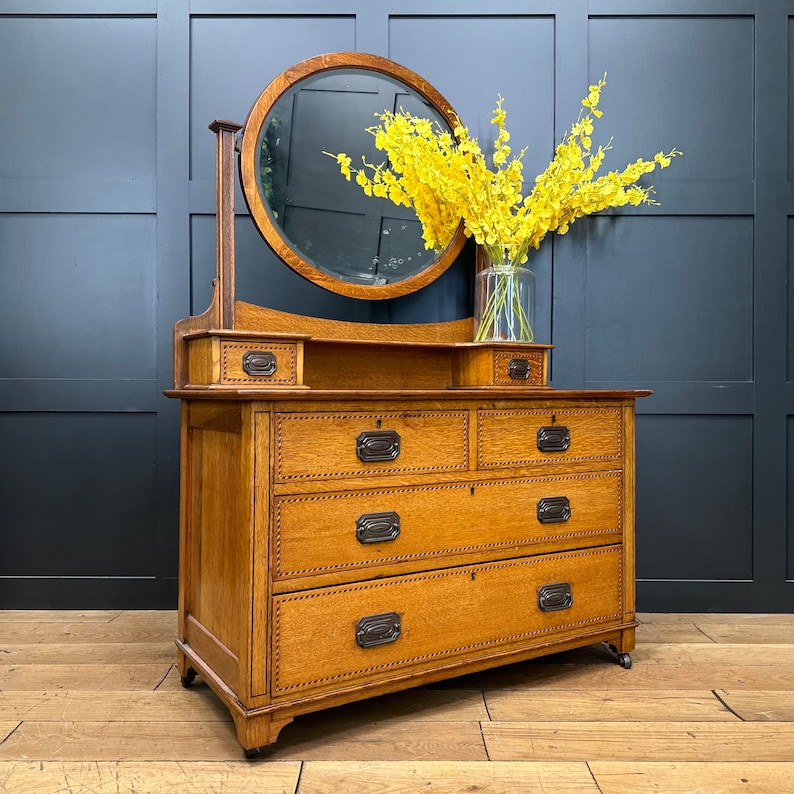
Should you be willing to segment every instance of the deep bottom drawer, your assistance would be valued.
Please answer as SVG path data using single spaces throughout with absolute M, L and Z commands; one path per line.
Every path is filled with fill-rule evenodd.
M 471 659 L 531 646 L 554 637 L 572 636 L 600 625 L 617 625 L 623 616 L 622 546 L 609 546 L 596 549 L 469 566 L 274 597 L 273 665 L 272 694 L 274 698 L 334 690 L 393 677 L 396 671 L 432 669 L 440 660 Z

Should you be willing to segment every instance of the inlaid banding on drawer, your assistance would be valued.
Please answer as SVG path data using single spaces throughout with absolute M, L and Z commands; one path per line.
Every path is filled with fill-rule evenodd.
M 520 547 L 541 543 L 562 543 L 585 538 L 598 542 L 613 541 L 622 529 L 622 474 L 619 470 L 568 476 L 463 483 L 345 493 L 334 493 L 276 497 L 274 511 L 275 577 L 282 578 L 315 575 L 428 558 Z M 390 521 L 400 529 L 377 543 L 361 543 L 357 535 L 361 516 L 394 516 Z M 565 521 L 554 511 L 555 521 L 545 520 L 550 511 L 547 505 L 565 501 Z
M 297 381 L 297 360 L 298 354 L 296 344 L 262 342 L 244 343 L 221 341 L 221 382 L 254 385 L 295 385 Z
M 276 482 L 352 477 L 379 477 L 389 474 L 468 470 L 468 435 L 469 413 L 465 411 L 447 412 L 385 412 L 381 414 L 355 413 L 276 414 Z M 399 439 L 398 454 L 386 459 L 361 454 L 361 438 L 374 438 L 377 433 Z
M 477 430 L 478 468 L 513 467 L 540 464 L 571 463 L 590 461 L 620 461 L 623 454 L 622 413 L 620 408 L 604 407 L 591 409 L 529 410 L 497 410 L 485 409 L 478 411 Z M 542 443 L 544 439 L 556 440 L 560 443 Z M 558 439 L 553 430 L 558 427 L 561 431 Z
M 579 635 L 589 627 L 618 625 L 622 619 L 623 587 L 623 557 L 620 545 L 590 550 L 519 559 L 314 590 L 274 597 L 273 660 L 272 694 L 276 699 L 301 691 L 331 691 L 351 685 L 387 679 L 398 669 L 420 670 L 443 658 L 465 660 L 525 646 L 528 638 Z M 357 644 L 355 626 L 362 616 L 388 614 L 399 616 L 400 634 L 394 641 L 363 649 Z M 570 607 L 546 612 L 538 606 L 538 592 L 545 586 L 564 580 L 570 589 Z

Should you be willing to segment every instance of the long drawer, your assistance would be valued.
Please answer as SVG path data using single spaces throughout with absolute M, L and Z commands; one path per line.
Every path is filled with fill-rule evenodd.
M 619 407 L 592 406 L 588 407 L 561 407 L 557 409 L 517 409 L 511 410 L 483 409 L 478 411 L 477 426 L 478 468 L 487 469 L 543 464 L 610 462 L 618 466 L 623 454 L 622 412 Z
M 402 673 L 420 672 L 447 663 L 497 655 L 602 627 L 619 625 L 623 616 L 622 546 L 609 546 L 595 549 L 468 566 L 273 597 L 272 667 L 271 694 L 275 700 L 307 694 L 340 690 L 356 685 L 388 679 Z
M 390 474 L 427 473 L 468 469 L 468 439 L 469 411 L 462 410 L 445 412 L 418 411 L 411 412 L 358 413 L 354 412 L 275 414 L 275 482 L 320 480 L 349 477 L 378 477 Z
M 429 485 L 410 488 L 378 489 L 364 492 L 307 494 L 276 498 L 274 509 L 274 577 L 278 579 L 396 565 L 410 561 L 443 558 L 472 553 L 508 550 L 529 554 L 528 544 L 551 544 L 546 551 L 565 547 L 604 544 L 621 540 L 622 518 L 622 471 L 609 471 L 554 477 Z

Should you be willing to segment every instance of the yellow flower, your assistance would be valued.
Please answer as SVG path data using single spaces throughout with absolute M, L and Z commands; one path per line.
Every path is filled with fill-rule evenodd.
M 650 162 L 640 158 L 623 169 L 597 176 L 607 151 L 612 148 L 612 139 L 592 152 L 593 119 L 603 116 L 598 106 L 606 75 L 589 89 L 582 104 L 585 109 L 556 147 L 554 157 L 544 171 L 535 178 L 533 189 L 525 196 L 523 192 L 523 159 L 525 148 L 512 158 L 503 99 L 500 95 L 490 121 L 498 129 L 491 156 L 492 170 L 477 141 L 454 114 L 450 122 L 453 132 L 404 111 L 377 114 L 380 124 L 367 130 L 374 136 L 376 148 L 386 153 L 388 161 L 376 166 L 365 162 L 360 170 L 351 168 L 351 159 L 344 153 L 333 155 L 347 180 L 352 172 L 366 194 L 387 198 L 395 204 L 413 207 L 422 226 L 426 247 L 441 250 L 448 245 L 462 220 L 465 234 L 485 247 L 510 247 L 515 264 L 526 260 L 528 247 L 538 248 L 548 232 L 566 233 L 575 219 L 612 207 L 643 203 L 654 204 L 652 188 L 638 185 L 637 180 L 659 167 L 664 169 L 680 151 L 658 152 Z
M 349 157 L 343 153 L 341 153 L 336 156 L 337 161 L 340 166 L 341 173 L 345 176 L 348 181 L 350 181 L 351 175 L 351 170 L 350 166 L 352 161 L 350 157 Z

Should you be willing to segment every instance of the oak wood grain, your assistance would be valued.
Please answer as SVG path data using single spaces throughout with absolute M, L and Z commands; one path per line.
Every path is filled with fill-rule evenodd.
M 602 794 L 646 794 L 662 792 L 666 794 L 745 794 L 792 794 L 794 790 L 794 763 L 739 762 L 703 763 L 692 762 L 658 763 L 594 761 L 588 765 Z
M 19 720 L 82 722 L 108 721 L 117 722 L 232 722 L 229 712 L 207 688 L 197 683 L 194 691 L 183 690 L 177 691 L 143 691 L 103 692 L 99 698 L 96 692 L 74 690 L 26 691 L 9 691 L 0 693 L 0 720 L 14 719 Z
M 497 722 L 518 722 L 530 720 L 577 722 L 597 720 L 603 722 L 632 720 L 640 716 L 643 722 L 694 721 L 738 721 L 738 717 L 711 691 L 674 690 L 629 692 L 572 690 L 566 691 L 508 690 L 485 690 L 484 695 L 490 719 Z
M 102 662 L 101 651 L 96 651 L 93 664 L 52 664 L 0 665 L 0 690 L 39 691 L 45 689 L 55 689 L 70 690 L 77 689 L 94 691 L 155 689 L 168 673 L 172 665 L 167 664 L 134 664 L 131 657 L 127 664 L 112 664 Z
M 282 730 L 277 743 L 263 750 L 264 758 L 271 760 L 306 760 L 363 761 L 386 760 L 416 763 L 423 760 L 468 762 L 488 760 L 479 722 L 442 722 L 414 721 L 408 717 L 374 722 L 364 720 L 333 726 L 320 714 L 314 713 L 297 719 Z
M 231 722 L 204 721 L 200 722 L 143 722 L 25 720 L 0 747 L 0 760 L 14 760 L 110 761 L 193 760 L 240 760 L 241 752 Z
M 0 790 L 7 794 L 108 794 L 205 794 L 292 794 L 296 791 L 301 766 L 298 761 L 264 765 L 238 761 L 149 762 L 145 763 L 112 761 L 105 762 L 11 761 L 0 761 Z
M 411 792 L 427 791 L 433 794 L 459 794 L 463 792 L 488 792 L 494 794 L 516 793 L 521 794 L 598 794 L 599 790 L 585 763 L 494 762 L 433 762 L 421 761 L 409 764 L 398 762 L 337 762 L 307 761 L 304 765 L 300 781 L 300 794 L 337 794 L 346 790 L 360 794 L 405 794 Z
M 606 728 L 600 722 L 583 722 L 574 723 L 520 722 L 505 723 L 493 722 L 483 724 L 483 736 L 490 760 L 559 760 L 563 761 L 588 760 L 698 761 L 705 762 L 752 761 L 773 762 L 794 762 L 794 723 L 706 722 L 611 722 Z
M 739 691 L 735 690 L 718 690 L 715 695 L 742 720 L 753 721 L 794 722 L 794 692 L 790 691 L 784 692 L 779 691 L 771 692 L 752 690 Z
M 71 642 L 61 643 L 47 643 L 40 642 L 33 644 L 2 644 L 2 661 L 7 664 L 27 665 L 90 664 L 96 660 L 96 652 L 91 644 Z M 143 642 L 107 642 L 103 643 L 103 657 L 108 664 L 123 665 L 132 662 L 136 664 L 156 664 L 169 665 L 173 660 L 173 641 L 155 643 Z
M 794 613 L 653 613 L 638 613 L 638 619 L 641 623 L 654 624 L 689 624 L 697 626 L 714 625 L 730 625 L 738 627 L 752 625 L 780 625 L 794 627 Z
M 0 624 L 0 633 L 3 645 L 10 644 L 97 644 L 130 643 L 141 644 L 168 643 L 172 644 L 176 636 L 177 622 L 174 612 L 170 610 L 167 614 L 167 619 L 154 617 L 149 614 L 136 619 L 129 617 L 132 613 L 112 621 L 87 620 L 83 621 L 78 618 L 70 621 L 46 620 L 35 622 L 16 621 Z

